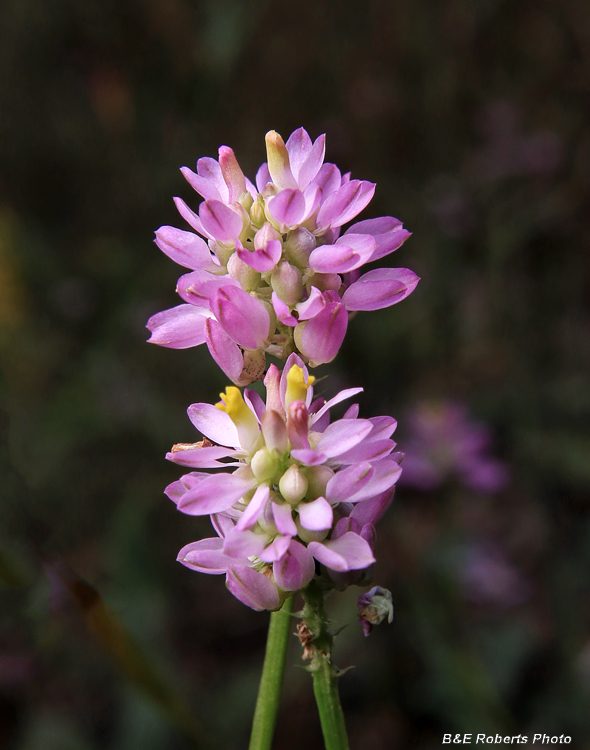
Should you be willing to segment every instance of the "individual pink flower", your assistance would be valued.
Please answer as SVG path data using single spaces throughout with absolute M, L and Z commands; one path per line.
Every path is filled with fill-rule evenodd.
M 339 585 L 338 576 L 365 570 L 374 563 L 375 522 L 392 499 L 393 488 L 401 472 L 399 453 L 393 453 L 395 443 L 390 439 L 397 423 L 390 417 L 358 419 L 358 405 L 351 406 L 340 420 L 330 422 L 330 407 L 361 392 L 361 388 L 346 389 L 327 402 L 313 398 L 313 378 L 298 355 L 291 354 L 282 373 L 272 364 L 264 381 L 267 389 L 266 404 L 255 391 L 229 386 L 216 406 L 202 403 L 189 406 L 189 419 L 204 437 L 199 443 L 176 445 L 166 458 L 194 470 L 166 488 L 166 493 L 186 515 L 210 515 L 218 536 L 191 543 L 181 550 L 177 559 L 188 567 L 205 573 L 225 574 L 228 588 L 239 599 L 254 609 L 278 609 L 289 594 L 308 585 L 320 563 L 325 579 Z M 215 474 L 201 469 L 222 469 Z
M 432 491 L 451 479 L 455 479 L 471 490 L 492 493 L 501 492 L 510 483 L 510 473 L 506 464 L 488 455 L 493 433 L 487 425 L 475 422 L 469 418 L 466 408 L 460 403 L 444 402 L 421 404 L 408 414 L 409 438 L 405 444 L 404 474 L 403 485 L 425 491 Z
M 182 199 L 175 199 L 179 212 L 194 231 L 185 231 L 164 225 L 156 233 L 156 243 L 163 252 L 191 272 L 181 277 L 176 290 L 185 303 L 154 315 L 148 322 L 152 342 L 172 348 L 186 348 L 206 343 L 214 359 L 233 382 L 242 386 L 261 378 L 266 367 L 266 352 L 284 359 L 295 350 L 310 367 L 333 360 L 344 339 L 350 312 L 387 308 L 412 293 L 419 279 L 410 269 L 381 267 L 360 276 L 360 268 L 397 250 L 410 235 L 397 218 L 384 217 L 360 221 L 343 230 L 371 201 L 376 185 L 341 174 L 335 164 L 324 163 L 325 135 L 313 142 L 302 127 L 285 142 L 274 130 L 266 135 L 267 161 L 258 169 L 255 186 L 244 175 L 231 148 L 221 146 L 218 161 L 207 157 L 198 160 L 196 173 L 186 167 L 181 170 L 190 184 L 204 199 L 195 214 Z

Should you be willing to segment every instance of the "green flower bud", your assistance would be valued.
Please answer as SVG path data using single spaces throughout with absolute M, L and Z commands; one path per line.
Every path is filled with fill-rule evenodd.
M 230 276 L 238 281 L 243 289 L 248 292 L 257 290 L 260 282 L 261 274 L 239 258 L 237 253 L 233 253 L 227 263 L 227 269 Z
M 251 465 L 252 470 L 257 480 L 262 483 L 272 478 L 277 470 L 278 462 L 271 454 L 266 446 L 259 449 L 252 458 Z
M 283 259 L 278 265 L 271 275 L 271 285 L 273 289 L 281 299 L 288 305 L 295 305 L 300 299 L 303 288 L 302 275 L 300 270 Z

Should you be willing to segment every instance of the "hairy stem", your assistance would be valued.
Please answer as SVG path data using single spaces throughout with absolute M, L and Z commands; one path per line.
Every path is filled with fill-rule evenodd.
M 300 639 L 304 648 L 303 658 L 310 660 L 309 670 L 313 675 L 314 692 L 319 713 L 326 750 L 348 750 L 349 747 L 344 718 L 340 702 L 338 688 L 338 672 L 331 659 L 333 637 L 328 628 L 324 607 L 324 593 L 316 582 L 312 581 L 303 592 L 305 602 L 302 621 L 298 627 Z
M 292 615 L 294 598 L 290 597 L 285 603 L 281 610 L 271 613 L 265 657 L 254 716 L 249 750 L 270 750 L 272 742 L 280 700 L 281 691 L 292 624 Z

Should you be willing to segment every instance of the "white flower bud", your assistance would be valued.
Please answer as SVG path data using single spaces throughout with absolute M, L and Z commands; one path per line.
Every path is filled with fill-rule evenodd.
M 290 504 L 295 505 L 301 501 L 305 497 L 308 487 L 308 482 L 307 480 L 297 465 L 292 464 L 283 475 L 279 482 L 279 489 L 282 495 Z
M 238 254 L 233 252 L 227 263 L 227 269 L 230 277 L 237 280 L 245 291 L 249 292 L 257 290 L 261 279 L 261 274 L 239 258 Z
M 325 497 L 327 482 L 333 477 L 335 472 L 327 466 L 323 465 L 319 465 L 305 469 L 305 473 L 308 481 L 308 490 L 307 497 L 311 499 L 315 499 L 320 496 Z
M 261 447 L 254 455 L 251 462 L 251 467 L 255 477 L 260 482 L 264 482 L 272 478 L 277 470 L 278 464 L 277 460 L 273 457 L 267 447 Z

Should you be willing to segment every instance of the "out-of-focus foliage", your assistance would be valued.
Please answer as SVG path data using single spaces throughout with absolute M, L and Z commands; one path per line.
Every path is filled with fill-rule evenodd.
M 212 400 L 227 383 L 202 350 L 170 351 L 146 345 L 144 323 L 152 312 L 174 305 L 177 269 L 150 241 L 161 224 L 183 226 L 170 199 L 178 193 L 196 207 L 198 201 L 177 170 L 228 143 L 252 177 L 263 157 L 263 136 L 271 127 L 286 135 L 301 124 L 314 136 L 327 131 L 328 159 L 378 184 L 370 215 L 395 214 L 415 233 L 390 262 L 412 268 L 423 278 L 414 295 L 395 308 L 366 314 L 351 323 L 345 347 L 335 362 L 322 369 L 326 393 L 363 384 L 362 414 L 390 413 L 400 419 L 399 446 L 404 450 L 404 416 L 414 405 L 437 398 L 461 402 L 495 431 L 491 454 L 509 464 L 512 484 L 498 495 L 479 493 L 451 480 L 434 492 L 401 489 L 379 532 L 376 582 L 392 590 L 397 618 L 365 639 L 355 621 L 357 589 L 331 599 L 334 625 L 351 624 L 337 639 L 337 663 L 356 666 L 340 683 L 353 748 L 428 748 L 440 745 L 443 732 L 568 733 L 577 747 L 588 741 L 590 525 L 590 352 L 588 223 L 590 176 L 590 10 L 587 2 L 426 0 L 279 3 L 215 0 L 3 0 L 0 13 L 0 351 L 2 366 L 0 552 L 0 744 L 14 750 L 180 750 L 190 745 L 182 731 L 134 681 L 84 619 L 74 601 L 51 590 L 45 570 L 64 564 L 98 591 L 118 625 L 146 659 L 145 672 L 173 685 L 221 748 L 245 747 L 261 663 L 267 616 L 249 611 L 224 590 L 221 579 L 192 574 L 174 562 L 178 548 L 208 533 L 207 521 L 180 516 L 161 491 L 179 472 L 162 459 L 172 442 L 194 440 L 184 413 L 189 403 Z M 275 746 L 320 748 L 321 740 L 308 674 L 291 668 Z

